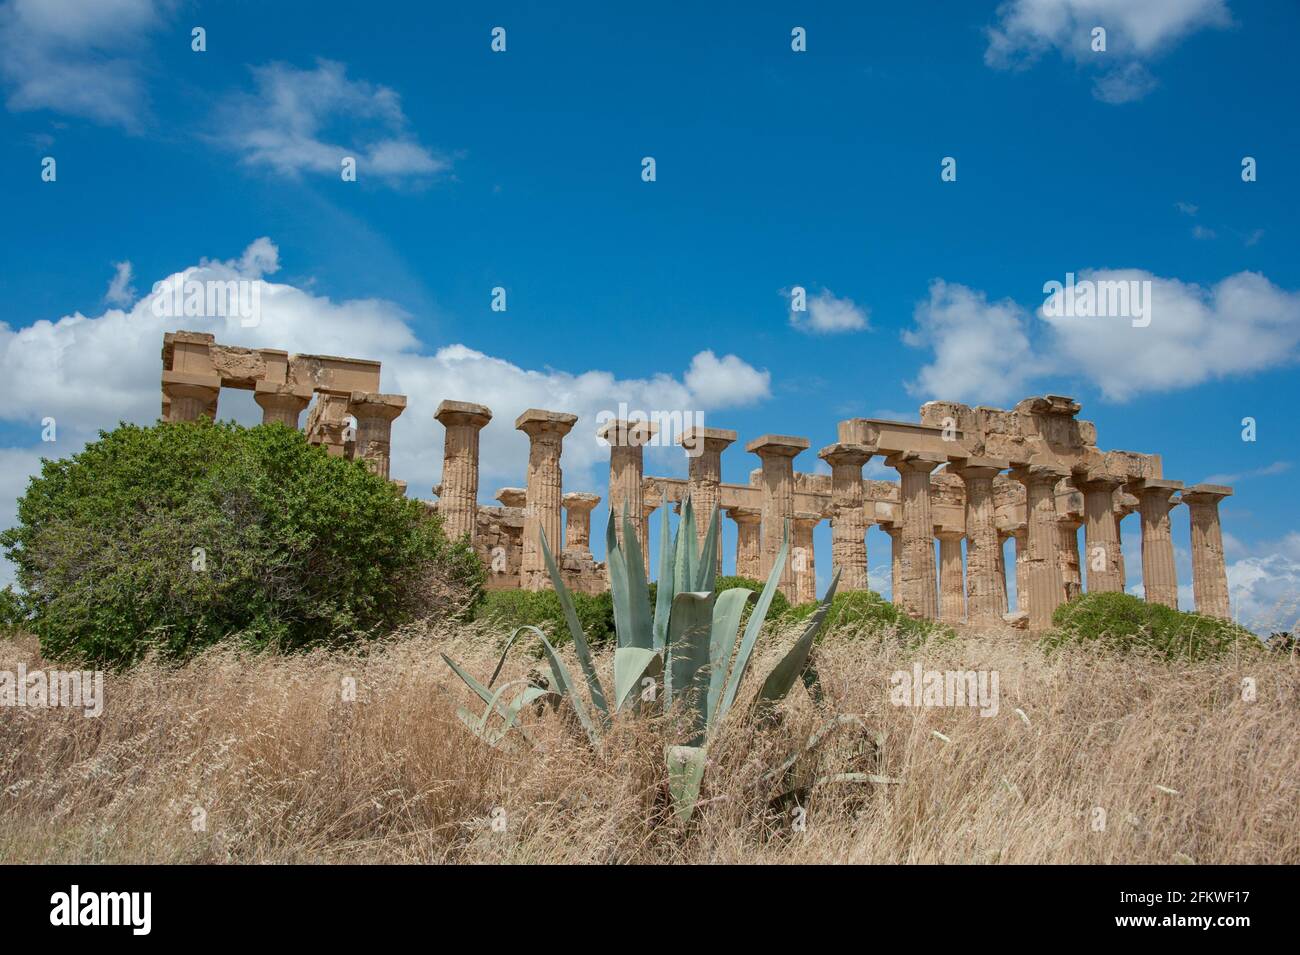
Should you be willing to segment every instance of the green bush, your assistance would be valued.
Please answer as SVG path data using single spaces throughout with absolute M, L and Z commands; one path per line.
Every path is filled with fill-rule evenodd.
M 48 657 L 111 666 L 132 664 L 152 649 L 165 659 L 183 659 L 221 640 L 255 648 L 297 649 L 380 635 L 425 615 L 453 613 L 477 600 L 485 574 L 480 560 L 464 542 L 448 542 L 437 517 L 356 462 L 328 455 L 298 432 L 278 424 L 250 428 L 205 421 L 144 426 L 122 425 L 69 459 L 45 461 L 18 506 L 18 525 L 0 535 L 0 543 L 16 566 L 27 623 Z
M 0 593 L 0 635 L 11 635 L 26 627 L 25 611 L 20 596 L 14 592 L 12 585 L 7 585 Z
M 720 576 L 716 579 L 715 591 L 719 593 L 732 588 L 743 588 L 751 590 L 756 596 L 762 592 L 765 585 L 762 581 L 741 576 Z M 767 616 L 768 621 L 772 621 L 783 616 L 791 609 L 791 605 L 783 593 L 778 590 L 774 592 Z M 752 600 L 742 616 L 742 624 L 748 621 L 749 611 L 753 604 Z
M 915 647 L 934 639 L 945 639 L 954 635 L 951 628 L 939 622 L 909 617 L 903 610 L 874 591 L 841 591 L 834 596 L 825 624 L 817 637 L 819 641 L 832 636 L 836 639 L 851 639 L 889 634 L 895 634 L 906 646 Z M 816 602 L 793 606 L 783 618 L 783 622 L 801 620 L 811 615 L 819 606 Z
M 1071 643 L 1093 643 L 1124 652 L 1138 650 L 1152 652 L 1168 659 L 1198 660 L 1218 656 L 1235 648 L 1253 650 L 1261 647 L 1261 641 L 1248 630 L 1230 622 L 1194 613 L 1182 612 L 1123 593 L 1088 593 L 1058 607 L 1053 616 L 1054 629 L 1043 637 L 1042 645 L 1048 649 Z
M 546 631 L 553 645 L 560 646 L 572 641 L 556 592 L 550 589 L 535 592 L 516 590 L 489 591 L 477 611 L 476 619 L 490 621 L 505 630 L 525 625 L 537 626 Z M 591 646 L 601 646 L 613 641 L 615 634 L 612 596 L 607 592 L 592 595 L 570 592 L 576 614 Z

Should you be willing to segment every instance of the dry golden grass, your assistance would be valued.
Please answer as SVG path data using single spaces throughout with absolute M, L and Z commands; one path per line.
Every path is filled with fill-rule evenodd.
M 1190 666 L 1070 650 L 1048 657 L 1012 634 L 976 634 L 913 653 L 890 641 L 829 640 L 818 656 L 827 699 L 820 713 L 799 688 L 783 710 L 780 726 L 762 731 L 734 721 L 713 752 L 696 821 L 684 828 L 666 806 L 662 747 L 672 730 L 667 719 L 618 722 L 600 753 L 592 753 L 564 718 L 551 713 L 527 718 L 539 746 L 490 749 L 469 735 L 453 713 L 472 698 L 437 655 L 445 649 L 481 677 L 492 668 L 491 637 L 466 631 L 394 642 L 365 654 L 320 653 L 286 658 L 214 652 L 181 669 L 150 665 L 107 678 L 106 707 L 98 720 L 73 711 L 0 708 L 0 862 L 729 862 L 1300 863 L 1300 735 L 1296 731 L 1300 665 L 1285 657 L 1259 655 Z M 820 771 L 858 770 L 902 777 L 900 785 L 826 787 L 809 797 L 802 832 L 791 811 L 770 809 L 761 776 L 835 712 L 857 714 L 873 732 L 845 731 L 819 753 Z M 986 669 L 1001 673 L 1000 713 L 984 719 L 973 709 L 895 708 L 888 700 L 889 675 L 918 661 L 929 669 Z M 46 667 L 31 639 L 0 641 L 0 669 Z M 341 700 L 342 679 L 356 679 L 358 701 Z M 531 661 L 522 655 L 507 666 L 506 678 L 523 674 Z M 1257 701 L 1242 701 L 1245 677 L 1258 683 Z M 750 677 L 765 673 L 776 652 L 771 646 Z M 191 826 L 196 808 L 206 812 L 206 832 Z M 1104 831 L 1093 830 L 1097 806 L 1106 812 Z M 504 810 L 504 832 L 490 825 L 496 809 Z

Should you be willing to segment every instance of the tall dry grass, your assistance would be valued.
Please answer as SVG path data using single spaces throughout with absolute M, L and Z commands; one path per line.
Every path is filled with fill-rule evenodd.
M 605 862 L 1300 863 L 1300 665 L 1285 657 L 1259 655 L 1202 664 L 1175 664 L 1075 650 L 1045 656 L 1021 637 L 989 632 L 913 652 L 887 641 L 828 640 L 818 659 L 827 699 L 821 712 L 797 689 L 776 727 L 762 731 L 734 722 L 713 752 L 697 817 L 689 827 L 675 821 L 666 803 L 662 748 L 671 720 L 619 721 L 600 752 L 592 752 L 561 714 L 527 718 L 538 747 L 489 748 L 470 736 L 453 712 L 472 698 L 438 657 L 444 648 L 481 676 L 491 671 L 492 637 L 471 630 L 394 642 L 366 653 L 250 657 L 219 650 L 179 669 L 148 665 L 108 678 L 104 714 L 91 720 L 74 711 L 0 708 L 0 862 Z M 760 777 L 834 713 L 857 713 L 871 731 L 846 730 L 819 752 L 817 772 L 856 770 L 901 777 L 899 785 L 829 786 L 813 792 L 802 808 L 772 807 Z M 972 709 L 895 707 L 888 700 L 889 675 L 918 661 L 928 669 L 985 669 L 1000 673 L 1000 712 L 986 719 Z M 0 670 L 44 667 L 33 640 L 0 641 Z M 506 677 L 523 675 L 531 661 L 522 656 L 507 666 Z M 1242 700 L 1242 680 L 1250 677 L 1259 689 L 1254 703 Z M 343 678 L 356 679 L 357 701 L 341 700 Z M 777 649 L 770 647 L 751 677 L 766 671 Z

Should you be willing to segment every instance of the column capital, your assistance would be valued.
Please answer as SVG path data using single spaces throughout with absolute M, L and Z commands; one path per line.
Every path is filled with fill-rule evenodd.
M 738 524 L 749 523 L 757 523 L 761 521 L 762 513 L 760 508 L 742 505 L 735 506 L 724 508 L 724 512 L 733 520 Z
M 1183 482 L 1148 478 L 1141 478 L 1128 482 L 1126 489 L 1140 500 L 1152 499 L 1171 503 L 1172 496 L 1183 488 Z
M 508 487 L 499 489 L 495 497 L 504 507 L 523 508 L 526 504 L 526 488 Z
M 939 540 L 958 541 L 964 539 L 966 535 L 965 531 L 936 525 L 934 532 L 935 538 Z
M 795 511 L 792 516 L 792 522 L 797 526 L 815 526 L 826 518 L 822 513 L 814 511 Z
M 945 470 L 964 480 L 985 478 L 991 479 L 1012 466 L 1009 460 L 987 457 L 972 456 L 964 458 L 951 458 Z
M 455 426 L 468 426 L 480 429 L 488 424 L 492 418 L 492 413 L 486 406 L 474 403 L 451 400 L 443 400 L 438 406 L 434 414 L 435 419 L 447 428 Z
M 794 436 L 771 434 L 765 434 L 747 443 L 745 447 L 746 451 L 757 455 L 761 458 L 778 458 L 782 457 L 793 458 L 810 447 L 810 441 L 806 438 Z
M 162 390 L 170 397 L 209 397 L 212 390 L 219 390 L 221 386 L 221 375 L 179 371 L 163 370 L 162 375 Z
M 887 465 L 901 472 L 907 472 L 928 474 L 941 465 L 947 463 L 947 456 L 931 452 L 903 451 L 888 455 L 884 461 Z
M 843 442 L 838 442 L 822 448 L 818 453 L 818 457 L 833 466 L 841 465 L 856 466 L 865 465 L 878 451 L 873 445 Z
M 1071 473 L 1068 469 L 1052 462 L 1031 462 L 1026 463 L 1014 464 L 1009 473 L 1014 480 L 1026 485 L 1049 481 L 1054 485 L 1061 480 L 1070 477 Z
M 535 409 L 528 409 L 519 415 L 515 422 L 515 428 L 526 433 L 532 438 L 545 434 L 552 434 L 562 437 L 571 431 L 578 418 L 575 414 Z
M 601 501 L 601 496 L 597 494 L 588 492 L 567 492 L 562 497 L 562 503 L 566 510 L 577 512 L 589 512 Z
M 685 430 L 679 437 L 677 442 L 689 454 L 696 455 L 706 452 L 715 451 L 720 453 L 737 440 L 739 434 L 733 430 L 694 426 Z
M 1077 469 L 1072 472 L 1072 481 L 1079 491 L 1086 493 L 1090 491 L 1114 492 L 1124 486 L 1130 480 L 1127 476 L 1119 475 L 1106 471 L 1093 468 L 1091 469 Z
M 402 395 L 352 391 L 349 395 L 347 412 L 358 418 L 376 419 L 391 422 L 406 409 L 407 397 Z
M 612 419 L 599 426 L 596 433 L 598 439 L 613 447 L 630 447 L 637 448 L 644 447 L 659 431 L 658 425 L 648 420 L 636 419 Z
M 1180 502 L 1190 505 L 1217 505 L 1222 499 L 1233 495 L 1233 489 L 1229 486 L 1209 484 L 1198 484 L 1181 491 Z

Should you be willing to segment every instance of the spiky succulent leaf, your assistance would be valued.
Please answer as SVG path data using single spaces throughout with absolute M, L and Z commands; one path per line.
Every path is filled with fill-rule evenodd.
M 693 589 L 697 591 L 711 591 L 715 589 L 717 570 L 717 556 L 719 527 L 718 514 L 719 508 L 714 505 L 697 565 L 696 576 Z
M 546 538 L 544 529 L 539 528 L 539 540 L 547 569 L 563 611 L 566 622 L 574 642 L 575 651 L 587 682 L 592 704 L 606 719 L 609 711 L 604 692 L 598 677 L 585 635 Z
M 681 746 L 668 746 L 665 751 L 665 759 L 668 771 L 669 788 L 676 816 L 684 823 L 690 820 L 698 802 L 702 779 L 707 762 L 707 752 L 703 747 Z
M 682 505 L 682 518 L 679 522 L 676 534 L 675 547 L 675 578 L 679 592 L 689 592 L 694 582 L 697 557 L 693 505 L 688 494 Z
M 614 661 L 616 710 L 620 711 L 629 704 L 636 702 L 644 678 L 648 676 L 658 676 L 657 670 L 662 664 L 662 657 L 655 650 L 639 647 L 617 647 Z
M 709 672 L 709 685 L 706 709 L 706 724 L 711 729 L 715 722 L 729 667 L 739 635 L 739 623 L 746 605 L 756 595 L 748 588 L 731 588 L 719 594 L 715 602 L 711 625 Z
M 691 712 L 691 726 L 702 734 L 706 719 L 711 637 L 715 597 L 713 593 L 682 592 L 675 596 L 670 620 L 666 667 L 668 676 L 664 682 L 671 685 L 671 696 L 666 692 L 666 705 L 678 698 L 686 700 Z
M 771 671 L 759 690 L 753 705 L 756 711 L 761 711 L 777 702 L 786 695 L 807 668 L 815 637 L 830 610 L 831 602 L 836 591 L 840 574 L 838 569 L 817 611 L 813 615 L 802 634 L 792 647 Z
M 457 676 L 477 695 L 486 703 L 491 704 L 495 694 L 469 674 L 445 653 L 440 654 L 444 660 Z
M 620 632 L 618 642 L 620 646 L 631 646 L 648 649 L 653 649 L 653 622 L 651 616 L 648 586 L 645 571 L 645 561 L 636 531 L 628 517 L 625 507 L 623 517 L 623 543 L 625 575 L 628 598 L 628 610 L 630 633 L 626 640 Z
M 573 682 L 572 678 L 554 648 L 541 630 L 533 627 L 542 644 L 552 671 L 552 685 L 556 691 L 566 696 L 573 707 L 577 717 L 593 747 L 599 746 L 599 732 L 588 711 L 587 707 Z
M 661 520 L 660 541 L 660 562 L 653 629 L 653 648 L 663 653 L 666 645 L 668 630 L 668 623 L 671 613 L 672 600 L 676 593 L 674 575 L 674 549 L 670 541 L 669 519 L 666 508 Z
M 782 575 L 787 557 L 789 540 L 789 523 L 787 520 L 783 535 L 783 540 L 766 583 L 749 618 L 713 724 L 715 728 L 721 723 L 733 703 L 748 666 L 749 660 Z

